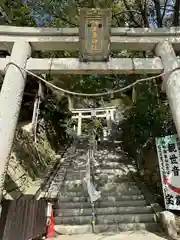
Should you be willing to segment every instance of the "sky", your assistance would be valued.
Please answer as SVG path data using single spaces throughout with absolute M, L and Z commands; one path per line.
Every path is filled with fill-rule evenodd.
M 157 26 L 156 18 L 156 14 L 155 9 L 154 11 L 150 13 L 149 18 L 149 23 L 150 27 L 156 28 Z M 173 5 L 174 5 L 174 1 L 172 0 L 168 0 L 166 8 L 165 15 L 166 17 L 171 15 L 173 10 L 174 10 Z M 163 15 L 164 10 L 164 7 L 162 7 L 162 11 L 161 11 Z
M 52 19 L 52 17 L 48 14 L 44 13 L 43 15 L 41 9 L 36 10 L 32 10 L 31 14 L 34 16 L 36 16 L 36 23 L 39 25 L 48 25 L 48 21 L 49 23 Z M 157 28 L 156 15 L 156 11 L 154 10 L 149 13 L 149 17 L 148 18 L 150 27 L 155 28 Z M 165 15 L 164 19 L 171 15 L 173 10 L 174 0 L 168 0 L 166 8 Z M 162 15 L 164 11 L 164 6 L 162 6 Z M 166 2 L 166 0 L 161 0 L 162 3 Z M 28 0 L 24 0 L 24 2 L 28 3 Z

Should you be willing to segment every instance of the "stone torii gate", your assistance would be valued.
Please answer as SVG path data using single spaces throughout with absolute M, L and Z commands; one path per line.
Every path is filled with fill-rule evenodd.
M 116 106 L 111 106 L 113 107 L 108 107 L 92 109 L 93 108 L 81 109 L 70 109 L 72 113 L 73 114 L 72 119 L 76 119 L 77 121 L 77 135 L 80 136 L 82 132 L 82 120 L 85 119 L 91 119 L 93 117 L 93 113 L 94 113 L 96 118 L 105 118 L 107 122 L 110 121 L 114 121 L 114 114 L 116 111 Z
M 180 72 L 179 65 L 180 61 L 176 56 L 175 52 L 180 50 L 180 27 L 164 29 L 166 28 L 157 29 L 139 28 L 111 28 L 110 45 L 111 51 L 120 51 L 125 49 L 135 51 L 153 51 L 156 57 L 144 59 L 138 58 L 133 59 L 129 58 L 112 58 L 104 62 L 83 62 L 76 58 L 63 58 L 43 59 L 31 58 L 32 51 L 54 51 L 58 50 L 71 51 L 77 51 L 80 47 L 79 28 L 62 28 L 64 29 L 48 28 L 16 27 L 6 26 L 0 26 L 0 50 L 7 50 L 12 56 L 0 59 L 0 73 L 5 74 L 4 80 L 0 95 L 0 182 L 0 197 L 2 193 L 5 171 L 12 145 L 22 100 L 24 89 L 26 82 L 26 71 L 20 71 L 15 65 L 8 65 L 8 63 L 13 62 L 19 66 L 37 74 L 45 74 L 51 72 L 53 74 L 126 74 L 132 73 L 137 74 L 158 74 L 169 71 L 174 71 L 163 77 L 163 86 L 168 98 L 173 117 L 176 127 L 178 135 L 180 136 Z

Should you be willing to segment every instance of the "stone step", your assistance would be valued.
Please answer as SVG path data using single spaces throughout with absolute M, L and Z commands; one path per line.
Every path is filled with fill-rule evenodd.
M 133 190 L 126 188 L 128 189 L 117 189 L 113 188 L 111 189 L 107 189 L 95 188 L 100 191 L 101 191 L 101 196 L 107 196 L 107 195 L 111 196 L 115 196 L 118 195 L 116 196 L 127 195 L 140 195 L 142 194 L 141 190 L 131 189 Z M 64 193 L 66 194 L 67 193 L 67 195 L 71 193 L 70 192 L 74 193 L 75 197 L 76 196 L 79 196 L 79 192 L 81 192 L 80 196 L 88 196 L 88 195 L 87 191 L 81 191 L 82 189 L 82 187 L 76 187 L 78 188 L 67 189 L 69 188 L 62 189 L 61 194 Z M 68 194 L 67 192 L 68 190 L 69 192 Z M 52 193 L 53 195 L 53 192 Z M 77 195 L 76 194 L 77 192 Z
M 145 200 L 132 200 L 130 201 L 98 201 L 94 204 L 96 208 L 100 208 L 115 207 L 122 207 L 139 206 L 144 207 L 142 206 L 147 206 L 147 204 Z M 72 209 L 81 208 L 79 209 L 91 208 L 92 206 L 90 202 L 59 202 L 56 204 L 56 208 L 67 209 Z
M 84 234 L 88 234 L 92 233 L 92 226 L 90 224 L 86 225 L 85 224 L 81 225 L 57 225 L 57 223 L 54 227 L 55 232 L 59 234 L 60 235 L 75 235 Z
M 96 224 L 105 224 L 110 223 L 108 224 L 121 223 L 138 223 L 155 222 L 156 220 L 156 218 L 154 214 L 150 213 L 148 214 L 127 214 L 121 215 L 117 214 L 111 215 L 100 215 L 96 217 Z M 55 222 L 55 224 L 66 224 L 70 225 L 71 224 L 73 225 L 90 224 L 92 220 L 92 216 L 90 215 L 88 216 L 57 216 L 54 218 Z
M 95 214 L 98 215 L 103 215 L 120 214 L 139 214 L 152 213 L 152 210 L 150 206 L 144 206 L 140 207 L 136 206 L 138 207 L 116 207 L 100 208 L 96 208 L 95 210 Z M 92 209 L 90 208 L 84 209 L 80 209 L 76 208 L 78 209 L 55 209 L 55 216 L 90 216 L 92 213 Z
M 109 179 L 108 176 L 106 176 L 99 179 L 95 179 L 95 185 L 102 193 L 103 196 L 105 194 L 103 193 L 110 192 L 108 193 L 112 194 L 112 192 L 117 192 L 121 194 L 129 193 L 131 190 L 131 194 L 137 194 L 141 193 L 141 191 L 137 185 L 133 182 L 122 182 L 117 178 Z M 80 192 L 85 193 L 87 192 L 86 188 L 86 184 L 84 180 L 82 179 L 71 181 L 73 180 L 65 180 L 64 182 L 56 180 L 53 180 L 51 184 L 47 189 L 45 187 L 44 191 L 50 191 L 48 192 L 54 191 L 58 191 L 58 189 L 62 189 L 62 193 L 63 191 L 70 192 Z M 61 182 L 62 186 L 60 188 L 60 184 Z
M 127 175 L 127 171 L 123 170 L 125 169 L 111 168 L 113 169 L 109 168 L 105 169 L 107 168 L 98 168 L 98 167 L 94 169 L 95 173 L 98 174 L 122 174 L 122 176 L 126 176 Z
M 124 179 L 123 181 L 120 176 L 116 175 L 117 176 L 113 175 L 102 175 L 98 176 L 94 176 L 94 181 L 96 185 L 100 187 L 100 186 L 104 186 L 106 184 L 110 182 L 114 184 L 116 186 L 118 184 L 120 184 L 124 183 Z
M 125 164 L 126 164 L 127 161 L 125 160 L 123 156 L 119 156 L 115 155 L 109 156 L 104 154 L 100 155 L 99 156 L 95 154 L 94 159 L 95 159 L 94 162 L 104 163 L 109 162 L 113 162 L 111 163 L 115 162 L 119 162 Z M 130 163 L 129 160 L 128 163 Z
M 105 161 L 101 162 L 103 163 L 99 162 L 96 167 L 102 168 L 102 169 L 107 167 L 108 170 L 110 168 L 115 169 L 113 168 L 117 169 L 121 169 L 124 165 L 125 167 L 125 163 L 123 162 L 118 161 L 120 162 L 111 162 L 107 160 L 108 161 Z
M 124 173 L 128 172 L 123 169 L 117 169 L 119 168 L 115 169 L 111 168 L 113 169 L 106 168 L 108 169 L 104 168 L 102 169 L 97 167 L 97 168 L 94 169 L 95 172 L 101 174 L 105 173 L 104 174 L 118 173 L 116 174 L 121 173 L 123 173 L 126 172 Z M 85 168 L 81 170 L 77 168 L 76 170 L 75 170 L 71 168 L 69 169 L 67 169 L 67 175 L 70 174 L 74 175 L 78 174 L 77 175 L 81 172 L 82 173 L 86 173 L 86 169 Z
M 95 228 L 95 232 L 98 233 L 106 232 L 111 233 L 117 232 L 141 230 L 146 230 L 152 232 L 160 232 L 160 229 L 158 224 L 154 223 L 127 223 L 125 224 L 117 224 L 107 225 L 109 224 L 101 225 L 96 225 Z M 92 226 L 90 225 L 55 225 L 55 231 L 61 235 L 73 235 L 88 234 L 92 233 Z
M 131 191 L 133 189 L 138 189 L 139 191 L 139 188 L 135 182 L 131 181 L 124 182 L 120 182 L 116 184 L 113 183 L 115 182 L 111 180 L 113 179 L 109 179 L 109 181 L 106 181 L 108 182 L 104 184 L 103 189 L 105 189 L 105 191 L 108 189 L 114 189 L 119 190 L 127 188 L 130 189 L 131 187 Z M 108 177 L 108 175 L 104 176 L 105 177 L 101 179 L 107 179 Z M 98 180 L 94 182 L 97 184 L 98 186 Z M 101 180 L 100 178 L 99 181 Z
M 104 170 L 105 169 L 113 169 L 122 170 L 122 172 L 127 172 L 125 173 L 129 172 L 128 169 L 125 169 L 126 164 L 123 162 L 112 162 L 106 161 L 106 162 L 93 164 L 93 165 L 95 168 Z M 79 166 L 76 163 L 76 166 L 72 165 L 71 169 L 74 171 L 80 170 L 84 170 L 86 169 L 85 164 L 83 164 Z M 85 162 L 86 164 L 86 161 Z
M 135 231 L 140 231 L 144 230 L 152 232 L 160 232 L 161 230 L 158 224 L 156 223 L 127 223 L 125 224 L 122 223 L 118 224 L 114 224 L 108 225 L 110 224 L 105 224 L 101 225 L 99 224 L 95 226 L 95 232 L 96 234 L 104 232 L 112 233 L 113 234 L 115 232 Z
M 89 197 L 88 192 L 86 191 L 82 192 L 78 190 L 83 190 L 81 189 L 75 189 L 78 191 L 72 191 L 72 190 L 68 192 L 65 190 L 61 191 L 60 195 L 58 192 L 59 191 L 52 191 L 48 192 L 42 191 L 39 197 L 39 199 L 42 198 L 47 195 L 49 199 L 58 199 L 62 196 L 67 197 Z M 122 192 L 116 191 L 118 192 L 112 191 L 105 191 L 101 193 L 101 201 L 105 196 L 105 200 L 107 196 L 110 196 L 114 198 L 124 196 L 142 196 L 142 192 L 139 190 L 134 190 L 136 191 L 130 190 L 132 191 L 120 191 Z
M 125 180 L 132 179 L 132 177 L 130 178 L 130 174 L 128 177 L 126 173 L 125 175 L 124 172 L 120 170 L 116 169 L 108 169 L 104 171 L 101 171 L 101 169 L 95 169 L 94 174 L 96 176 L 102 176 L 106 175 L 111 176 L 118 176 L 123 179 L 121 180 L 127 181 Z M 75 171 L 71 173 L 72 172 L 67 172 L 66 176 L 66 180 L 71 180 L 71 179 L 73 180 L 80 179 L 86 175 L 86 171 L 84 170 L 77 171 L 77 170 Z
M 105 151 L 107 152 L 101 151 L 99 151 L 94 154 L 95 159 L 97 157 L 99 159 L 120 159 L 124 160 L 124 156 L 123 155 L 112 152 Z
M 95 164 L 107 165 L 105 164 L 108 163 L 114 164 L 113 163 L 115 164 L 120 163 L 121 164 L 125 164 L 125 163 L 124 159 L 123 159 L 119 157 L 109 158 L 103 156 L 101 157 L 95 157 L 94 165 Z
M 137 189 L 130 188 L 124 189 L 126 188 L 122 189 L 120 189 L 113 187 L 115 188 L 107 189 L 109 188 L 105 189 L 100 189 L 102 188 L 96 189 L 100 191 L 101 191 L 101 195 L 102 197 L 105 196 L 109 195 L 110 196 L 114 196 L 118 195 L 116 196 L 129 195 L 140 195 L 142 194 L 141 190 Z
M 138 196 L 142 195 L 141 191 L 140 190 L 138 191 L 133 191 L 129 192 L 129 191 L 125 193 L 122 194 L 121 192 L 117 191 L 113 191 L 109 192 L 107 191 L 103 191 L 101 194 L 101 198 L 102 200 L 105 195 L 105 197 L 110 196 L 114 197 L 125 196 Z M 65 191 L 61 191 L 61 193 L 59 193 L 59 197 L 63 196 L 70 197 L 89 197 L 88 192 L 86 191 L 68 191 L 70 192 Z
M 120 183 L 127 182 L 132 179 L 132 178 L 125 176 L 122 175 L 117 173 L 101 174 L 98 173 L 94 174 L 94 179 L 97 181 L 102 179 L 106 179 L 106 178 L 112 181 L 115 181 L 117 179 Z M 66 175 L 65 179 L 68 181 L 82 180 L 81 181 L 85 178 L 85 175 L 87 174 L 83 173 L 78 173 L 75 175 L 76 174 L 72 175 L 70 174 Z
M 110 183 L 107 181 L 100 189 L 103 195 L 103 192 L 119 192 L 123 193 L 127 192 L 132 191 L 132 195 L 135 192 L 137 194 L 141 192 L 139 188 L 134 184 L 126 183 L 120 183 L 114 182 Z M 83 180 L 79 180 L 69 181 L 65 180 L 67 181 L 64 181 L 64 190 L 66 191 L 79 192 L 83 190 L 83 188 L 85 192 L 86 190 L 86 186 L 84 181 Z M 53 182 L 52 184 L 56 185 L 56 182 Z M 98 181 L 96 181 L 97 187 L 98 185 Z
M 106 201 L 122 201 L 139 200 L 143 200 L 144 198 L 144 196 L 142 195 L 124 195 L 120 196 L 103 196 L 103 200 Z M 58 200 L 61 202 L 85 202 L 90 201 L 90 199 L 87 195 L 87 197 L 79 196 L 81 197 L 65 196 L 59 196 Z
M 95 178 L 97 178 L 97 179 L 108 175 L 110 177 L 108 178 L 113 178 L 118 177 L 119 181 L 123 182 L 130 181 L 128 180 L 133 181 L 132 176 L 125 174 L 124 173 L 122 170 L 114 169 L 95 169 L 94 174 Z M 66 180 L 70 181 L 75 180 L 79 180 L 84 178 L 86 173 L 86 171 L 84 170 L 77 171 L 77 170 L 73 172 L 67 172 L 66 179 Z
M 112 188 L 117 188 L 119 189 L 123 187 L 134 187 L 138 188 L 135 182 L 133 181 L 125 182 L 121 182 L 116 186 L 114 186 L 114 183 L 110 181 L 109 180 L 108 184 L 105 185 L 109 185 Z M 73 187 L 82 186 L 83 183 L 84 185 L 84 180 L 82 179 L 78 179 L 74 180 L 65 180 L 64 183 L 65 186 L 68 186 L 72 188 Z M 55 181 L 59 179 L 56 179 L 52 182 L 57 182 Z

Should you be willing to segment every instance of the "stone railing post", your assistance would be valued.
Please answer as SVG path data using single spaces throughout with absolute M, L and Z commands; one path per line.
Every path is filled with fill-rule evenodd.
M 0 95 L 0 202 L 2 199 L 2 194 L 4 185 L 4 181 L 7 168 L 7 165 L 12 146 L 17 123 L 21 106 L 26 80 L 26 75 L 27 75 L 24 71 L 20 71 L 17 67 L 13 65 L 9 65 L 7 68 L 4 79 Z M 13 47 L 10 61 L 15 63 L 21 67 L 25 69 L 27 60 L 31 55 L 31 47 L 29 43 L 25 41 L 17 40 L 19 41 L 15 42 Z
M 110 112 L 111 121 L 114 122 L 115 118 L 114 120 L 114 109 L 111 109 Z
M 178 68 L 179 66 L 178 59 L 177 61 L 176 55 L 172 46 L 168 41 L 164 41 L 166 42 L 160 42 L 156 47 L 155 52 L 157 56 L 161 58 L 164 68 L 165 72 L 167 72 L 173 70 L 175 71 L 172 72 L 172 73 L 162 77 L 163 81 L 163 90 L 166 92 L 171 111 L 178 135 L 180 138 L 180 69 L 175 70 L 174 69 Z
M 80 136 L 81 135 L 82 127 L 82 114 L 83 113 L 79 112 L 78 117 L 78 122 L 77 131 L 77 135 Z

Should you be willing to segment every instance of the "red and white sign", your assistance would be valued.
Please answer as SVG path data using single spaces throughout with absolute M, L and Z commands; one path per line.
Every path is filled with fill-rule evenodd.
M 162 185 L 164 196 L 165 205 L 166 209 L 176 210 L 180 210 L 180 143 L 179 139 L 177 135 L 171 135 L 169 136 L 162 137 L 160 138 L 156 138 L 156 146 L 158 155 L 159 165 L 161 177 Z

